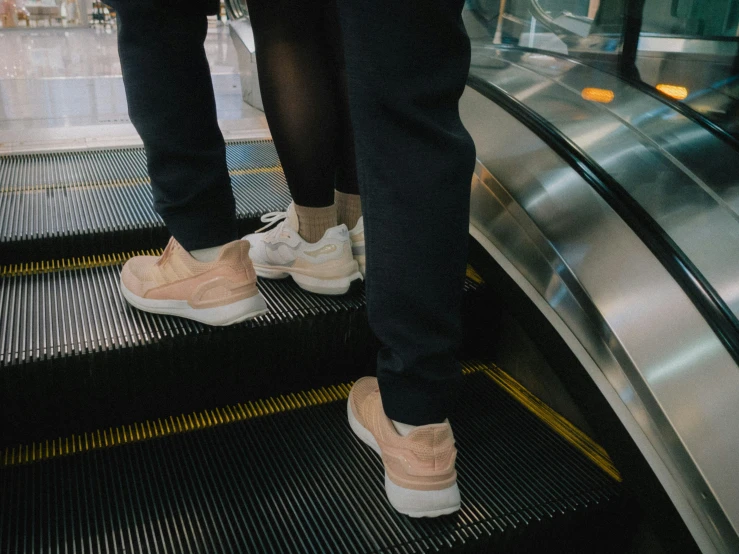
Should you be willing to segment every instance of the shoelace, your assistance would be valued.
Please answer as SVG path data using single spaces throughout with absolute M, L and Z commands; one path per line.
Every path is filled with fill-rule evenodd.
M 283 221 L 287 218 L 287 212 L 270 212 L 265 214 L 261 217 L 261 221 L 267 224 L 255 231 L 255 233 L 259 233 L 265 231 L 271 227 Z M 278 225 L 270 232 L 270 236 L 276 234 L 281 227 Z

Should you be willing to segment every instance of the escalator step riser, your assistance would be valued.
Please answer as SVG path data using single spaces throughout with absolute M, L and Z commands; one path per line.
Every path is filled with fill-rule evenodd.
M 566 545 L 577 535 L 590 536 L 590 552 L 619 537 L 603 521 L 617 511 L 620 486 L 480 372 L 464 378 L 463 398 L 453 420 L 459 450 L 458 471 L 464 507 L 456 516 L 417 521 L 397 514 L 388 506 L 383 489 L 383 468 L 376 455 L 354 438 L 345 420 L 346 401 L 295 410 L 252 420 L 0 470 L 0 554 L 58 552 L 198 552 L 384 552 L 477 551 L 484 548 L 536 552 L 559 541 Z
M 167 232 L 159 215 L 154 211 L 151 187 L 148 181 L 143 148 L 82 153 L 0 157 L 0 264 L 36 261 L 50 257 L 89 255 L 121 250 L 160 247 L 166 242 Z M 245 233 L 254 229 L 263 213 L 284 210 L 290 201 L 290 195 L 274 147 L 270 141 L 232 143 L 226 146 L 240 232 Z

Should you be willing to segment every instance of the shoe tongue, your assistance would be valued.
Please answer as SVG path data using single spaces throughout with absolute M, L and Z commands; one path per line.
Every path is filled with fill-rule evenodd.
M 293 202 L 292 201 L 287 210 L 286 219 L 289 226 L 296 231 L 299 231 L 299 219 Z

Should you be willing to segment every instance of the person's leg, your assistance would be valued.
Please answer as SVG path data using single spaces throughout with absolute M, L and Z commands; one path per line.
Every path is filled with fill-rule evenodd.
M 348 421 L 355 434 L 382 456 L 388 500 L 398 511 L 413 517 L 433 517 L 458 511 L 461 503 L 455 467 L 456 452 L 449 417 L 462 375 L 453 354 L 461 338 L 461 297 L 467 257 L 470 182 L 475 160 L 473 142 L 460 121 L 458 104 L 469 70 L 470 46 L 460 16 L 463 0 L 379 0 L 370 3 L 348 0 L 340 4 L 347 67 L 350 108 L 357 155 L 358 180 L 362 196 L 367 253 L 366 295 L 369 323 L 382 344 L 377 363 L 377 378 L 363 378 L 353 385 L 348 402 Z
M 338 221 L 334 197 L 334 186 L 342 154 L 340 135 L 342 121 L 339 107 L 344 89 L 337 70 L 335 37 L 337 28 L 335 10 L 328 0 L 248 0 L 249 12 L 255 39 L 260 89 L 269 126 L 293 199 L 284 219 L 271 231 L 246 236 L 252 246 L 251 256 L 259 277 L 282 278 L 289 275 L 305 290 L 326 294 L 344 294 L 353 280 L 361 279 L 357 262 L 353 259 L 349 230 Z
M 130 117 L 144 144 L 153 191 L 155 208 L 174 237 L 188 250 L 215 247 L 236 239 L 235 205 L 225 158 L 225 145 L 218 124 L 210 71 L 203 44 L 207 31 L 206 8 L 214 2 L 202 2 L 199 7 L 193 2 L 172 6 L 165 2 L 133 2 L 129 0 L 113 0 L 112 4 L 117 9 L 119 52 Z
M 225 145 L 218 126 L 210 72 L 203 45 L 207 30 L 206 13 L 218 4 L 211 1 L 167 2 L 111 0 L 118 13 L 119 52 L 130 117 L 144 142 L 156 208 L 173 236 L 162 256 L 136 256 L 127 261 L 121 272 L 121 292 L 130 304 L 144 311 L 181 316 L 212 325 L 228 325 L 265 313 L 267 306 L 256 286 L 256 274 L 249 257 L 249 243 L 237 240 L 234 202 L 225 156 Z
M 336 110 L 337 90 L 331 59 L 332 51 L 324 26 L 326 7 L 326 1 L 294 0 L 248 0 L 249 12 L 255 39 L 260 88 L 265 111 L 275 145 L 281 161 L 301 225 L 300 234 L 311 243 L 319 240 L 327 229 L 337 225 L 334 204 L 334 183 L 338 161 L 338 130 L 339 118 Z
M 363 230 L 360 220 L 362 215 L 356 165 L 356 157 L 349 109 L 346 75 L 346 68 L 340 24 L 336 0 L 329 0 L 330 5 L 326 12 L 325 29 L 326 35 L 331 42 L 331 62 L 334 73 L 336 95 L 335 108 L 338 119 L 338 155 L 335 185 L 336 192 L 335 199 L 338 223 L 344 223 L 352 232 L 352 240 L 355 259 L 361 258 L 360 267 L 364 274 L 364 243 Z
M 381 0 L 369 3 L 349 0 L 340 4 L 348 77 L 349 95 L 366 234 L 368 314 L 372 328 L 382 343 L 377 372 L 385 413 L 393 420 L 414 425 L 443 422 L 451 410 L 462 375 L 453 354 L 461 338 L 461 298 L 467 259 L 470 182 L 475 160 L 474 145 L 459 118 L 458 101 L 464 89 L 469 67 L 470 45 L 460 17 L 463 0 L 408 0 L 404 2 Z

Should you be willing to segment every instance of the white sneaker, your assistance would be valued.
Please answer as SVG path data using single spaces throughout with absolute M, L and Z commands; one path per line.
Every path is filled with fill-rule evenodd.
M 363 217 L 360 217 L 355 226 L 349 233 L 351 240 L 352 250 L 352 254 L 359 267 L 359 270 L 364 278 L 366 271 L 365 241 L 364 234 Z
M 257 275 L 264 278 L 279 279 L 291 276 L 301 288 L 318 294 L 337 295 L 347 293 L 352 282 L 363 278 L 358 266 L 352 255 L 352 245 L 348 229 L 342 224 L 327 230 L 321 240 L 315 243 L 309 243 L 298 233 L 299 221 L 292 202 L 286 212 L 274 212 L 263 215 L 262 221 L 268 224 L 256 232 L 244 237 L 251 245 L 249 253 Z M 272 230 L 262 232 L 274 224 L 278 224 Z

